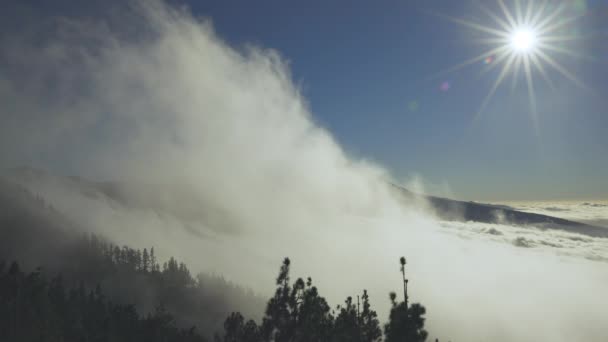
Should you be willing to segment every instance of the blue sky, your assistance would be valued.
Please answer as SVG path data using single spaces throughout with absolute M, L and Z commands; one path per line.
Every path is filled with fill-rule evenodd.
M 583 89 L 548 67 L 555 89 L 551 89 L 538 73 L 534 74 L 538 113 L 538 131 L 534 127 L 530 112 L 526 84 L 521 78 L 512 92 L 510 78 L 499 90 L 477 120 L 473 120 L 501 68 L 482 74 L 484 63 L 480 61 L 458 71 L 433 77 L 444 70 L 482 52 L 485 48 L 473 42 L 476 32 L 434 14 L 439 13 L 493 25 L 474 2 L 458 1 L 362 1 L 309 1 L 296 3 L 288 1 L 194 1 L 189 4 L 195 14 L 211 18 L 220 37 L 235 45 L 251 43 L 278 50 L 289 61 L 294 78 L 309 101 L 316 121 L 331 131 L 344 148 L 353 155 L 376 161 L 388 167 L 398 179 L 404 180 L 418 174 L 434 191 L 472 200 L 502 200 L 608 198 L 608 100 L 601 94 L 608 94 L 608 50 L 600 44 L 607 45 L 608 4 L 604 2 L 579 2 L 562 16 L 573 16 L 575 11 L 584 11 L 583 16 L 568 26 L 582 38 L 567 43 L 569 47 L 591 58 L 576 58 L 562 54 L 553 54 L 554 58 L 578 76 L 590 89 Z M 439 90 L 444 81 L 449 82 L 449 91 Z
M 431 192 L 463 199 L 477 200 L 608 199 L 608 74 L 608 1 L 568 0 L 571 5 L 558 19 L 581 15 L 579 19 L 563 27 L 566 32 L 579 38 L 566 42 L 563 46 L 586 57 L 580 58 L 553 52 L 548 53 L 581 80 L 589 89 L 581 87 L 546 65 L 553 88 L 547 85 L 538 72 L 534 73 L 537 107 L 537 125 L 531 116 L 525 79 L 520 75 L 516 86 L 512 88 L 510 75 L 479 116 L 475 117 L 500 71 L 500 66 L 482 74 L 487 65 L 481 60 L 455 72 L 440 74 L 443 70 L 481 53 L 486 48 L 473 42 L 479 33 L 435 14 L 439 13 L 497 27 L 474 2 L 446 0 L 394 0 L 372 1 L 348 0 L 318 1 L 172 0 L 169 2 L 187 5 L 195 15 L 211 19 L 219 36 L 235 48 L 251 44 L 277 50 L 289 63 L 293 78 L 309 103 L 316 122 L 330 131 L 345 150 L 353 156 L 378 162 L 388 168 L 397 180 L 404 181 L 420 176 Z M 74 5 L 73 1 L 28 0 L 24 2 L 55 14 L 94 13 L 106 3 L 92 0 L 86 9 Z M 491 9 L 498 10 L 493 1 L 484 1 Z

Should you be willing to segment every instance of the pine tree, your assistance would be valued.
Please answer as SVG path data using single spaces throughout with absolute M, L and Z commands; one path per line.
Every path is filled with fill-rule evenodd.
M 276 281 L 277 287 L 274 297 L 269 300 L 261 329 L 263 340 L 280 342 L 295 341 L 329 341 L 332 335 L 333 321 L 329 306 L 324 298 L 319 295 L 317 288 L 312 285 L 312 279 L 308 278 L 306 283 L 299 277 L 290 287 L 289 280 L 290 259 L 285 258 Z
M 0 336 L 2 341 L 124 341 L 201 342 L 205 341 L 193 328 L 187 329 L 178 328 L 172 315 L 162 308 L 144 318 L 139 316 L 133 305 L 117 305 L 108 301 L 104 295 L 100 286 L 88 290 L 82 281 L 77 288 L 70 289 L 67 297 L 62 277 L 58 276 L 47 281 L 39 270 L 28 274 L 22 272 L 17 263 L 13 263 L 7 273 L 0 262 Z M 250 324 L 244 324 L 245 337 L 251 329 Z
M 143 270 L 143 258 L 141 250 L 138 249 L 136 252 L 136 270 L 141 271 Z
M 312 280 L 309 276 L 305 287 L 298 287 L 297 301 L 296 302 L 297 308 L 295 341 L 327 341 L 331 340 L 333 329 L 334 318 L 331 314 L 329 305 L 324 297 L 320 296 L 316 287 L 312 285 Z M 296 284 L 303 284 L 302 278 L 299 278 Z
M 151 247 L 150 252 L 150 256 L 149 254 L 151 272 L 159 272 L 159 266 L 157 263 L 157 261 L 155 256 L 154 247 Z
M 382 336 L 382 332 L 380 328 L 379 321 L 377 317 L 377 313 L 375 311 L 371 310 L 371 306 L 369 302 L 369 296 L 366 289 L 364 290 L 362 295 L 363 309 L 359 317 L 359 322 L 362 339 L 362 341 L 369 342 L 375 342 L 380 340 Z
M 149 257 L 148 252 L 146 248 L 143 249 L 142 260 L 142 271 L 146 273 L 148 272 L 149 268 Z
M 353 302 L 352 297 L 348 297 L 345 302 L 345 307 L 338 306 L 339 313 L 335 320 L 334 329 L 334 341 L 348 341 L 375 342 L 380 340 L 382 334 L 376 312 L 372 310 L 369 301 L 369 296 L 366 289 L 361 297 L 364 310 L 360 311 L 359 299 L 356 306 Z
M 416 303 L 408 307 L 407 281 L 404 270 L 405 264 L 405 258 L 400 258 L 401 272 L 403 277 L 404 295 L 404 302 L 397 303 L 395 292 L 391 292 L 389 296 L 392 304 L 389 320 L 384 329 L 385 337 L 385 342 L 424 342 L 429 334 L 424 329 L 424 325 L 426 309 L 421 305 Z
M 279 272 L 276 282 L 277 286 L 274 297 L 270 299 L 267 305 L 265 316 L 262 325 L 262 335 L 265 340 L 274 340 L 278 342 L 287 341 L 289 337 L 293 334 L 292 317 L 293 303 L 290 296 L 289 275 L 290 262 L 289 258 L 285 258 Z
M 237 312 L 233 312 L 226 320 L 224 323 L 224 332 L 225 330 L 224 338 L 219 340 L 226 342 L 262 342 L 259 329 L 256 323 L 252 320 L 250 320 L 245 323 L 242 315 Z
M 361 328 L 359 320 L 359 314 L 356 306 L 353 304 L 352 297 L 349 296 L 345 301 L 345 305 L 337 307 L 339 313 L 335 320 L 334 329 L 334 340 L 337 342 L 350 342 L 348 341 L 358 342 L 363 341 L 362 338 Z

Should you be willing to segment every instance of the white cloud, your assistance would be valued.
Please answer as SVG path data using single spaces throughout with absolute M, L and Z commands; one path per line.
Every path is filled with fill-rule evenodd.
M 515 209 L 529 212 L 553 216 L 575 221 L 606 227 L 608 230 L 608 201 L 545 201 L 541 202 L 519 202 L 507 203 Z

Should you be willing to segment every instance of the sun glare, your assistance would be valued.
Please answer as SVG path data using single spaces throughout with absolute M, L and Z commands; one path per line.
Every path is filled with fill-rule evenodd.
M 584 11 L 572 14 L 572 3 L 568 0 L 514 0 L 508 2 L 504 0 L 496 0 L 495 11 L 490 8 L 487 3 L 477 2 L 480 8 L 493 24 L 489 26 L 478 22 L 442 15 L 453 22 L 474 30 L 484 35 L 478 39 L 479 43 L 490 46 L 487 50 L 478 55 L 444 71 L 451 72 L 482 61 L 486 66 L 482 72 L 488 72 L 498 67 L 497 77 L 482 103 L 477 115 L 479 116 L 505 79 L 512 76 L 512 89 L 516 85 L 520 72 L 524 75 L 529 96 L 531 113 L 536 125 L 536 100 L 534 82 L 536 76 L 540 76 L 553 88 L 553 83 L 547 70 L 553 69 L 566 78 L 581 87 L 586 87 L 577 77 L 563 66 L 554 55 L 559 54 L 567 56 L 580 56 L 577 52 L 568 48 L 567 42 L 581 38 L 572 34 L 568 27 L 584 15 Z
M 521 53 L 526 53 L 534 49 L 536 42 L 536 35 L 534 31 L 530 29 L 524 28 L 515 30 L 511 35 L 510 38 L 511 45 L 514 50 Z

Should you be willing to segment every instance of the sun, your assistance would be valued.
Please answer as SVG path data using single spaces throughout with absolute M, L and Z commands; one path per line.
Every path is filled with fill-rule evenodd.
M 518 53 L 528 53 L 532 51 L 535 47 L 537 42 L 536 32 L 534 30 L 527 28 L 518 28 L 511 33 L 510 39 L 510 43 L 513 50 Z
M 482 34 L 482 37 L 472 40 L 489 47 L 480 54 L 442 72 L 451 72 L 479 62 L 485 62 L 486 66 L 483 72 L 488 72 L 496 68 L 500 70 L 497 77 L 483 101 L 475 118 L 477 118 L 488 104 L 499 87 L 508 76 L 512 77 L 512 89 L 516 84 L 522 72 L 527 85 L 531 112 L 536 125 L 536 112 L 535 77 L 540 76 L 553 88 L 553 83 L 547 71 L 553 69 L 567 79 L 584 88 L 588 88 L 577 77 L 558 62 L 554 55 L 558 54 L 571 57 L 585 57 L 568 48 L 568 43 L 582 38 L 567 32 L 567 26 L 582 17 L 586 13 L 571 14 L 572 2 L 568 0 L 513 0 L 508 3 L 504 0 L 496 0 L 494 10 L 487 6 L 489 2 L 478 2 L 479 7 L 493 24 L 489 26 L 482 23 L 439 14 L 444 18 Z

